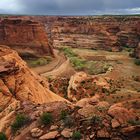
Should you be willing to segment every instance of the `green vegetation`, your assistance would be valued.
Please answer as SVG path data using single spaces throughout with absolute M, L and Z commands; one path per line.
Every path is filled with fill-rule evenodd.
M 43 113 L 40 117 L 41 121 L 41 123 L 45 125 L 50 125 L 48 124 L 52 123 L 53 118 L 51 113 L 48 113 L 47 112 Z
M 91 119 L 91 123 L 98 125 L 101 125 L 102 123 L 102 118 L 100 116 L 96 115 L 94 115 Z
M 140 59 L 135 59 L 134 62 L 136 65 L 140 65 Z
M 72 140 L 80 140 L 82 137 L 81 133 L 78 131 L 74 132 L 73 131 Z
M 134 126 L 136 125 L 140 125 L 140 120 L 129 120 L 128 123 Z
M 71 56 L 70 61 L 77 71 L 78 70 L 82 70 L 86 67 L 85 63 L 86 65 L 86 61 L 83 59 L 76 57 L 72 57 Z
M 18 114 L 15 119 L 15 120 L 11 126 L 12 132 L 14 132 L 14 133 L 28 123 L 30 119 L 28 119 L 30 118 L 23 114 Z
M 87 61 L 85 66 L 86 68 L 88 73 L 92 75 L 94 74 L 98 74 L 105 73 L 111 65 L 107 63 L 104 61 L 88 61 L 88 63 Z
M 7 140 L 7 138 L 5 134 L 6 133 L 0 132 L 0 140 Z
M 62 110 L 60 115 L 60 119 L 64 120 L 68 115 L 68 112 L 64 110 Z
M 26 60 L 26 61 L 30 67 L 34 67 L 41 66 L 48 64 L 51 60 L 51 57 L 50 57 L 46 56 L 48 57 L 43 57 L 29 60 Z
M 64 52 L 64 54 L 68 57 L 76 57 L 77 55 L 73 52 L 71 48 L 62 47 L 61 49 L 60 47 L 60 51 Z
M 97 74 L 105 73 L 111 65 L 104 61 L 91 61 L 93 60 L 89 61 L 87 60 L 78 56 L 79 55 L 75 54 L 71 48 L 61 48 L 60 51 L 63 51 L 65 55 L 69 58 L 72 65 L 76 70 L 84 70 L 88 73 L 92 75 Z

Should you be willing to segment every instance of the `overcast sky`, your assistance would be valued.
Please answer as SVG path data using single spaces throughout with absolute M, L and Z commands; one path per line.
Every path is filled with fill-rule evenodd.
M 13 14 L 40 15 L 94 15 L 113 14 L 140 14 L 140 0 L 0 0 L 0 14 Z

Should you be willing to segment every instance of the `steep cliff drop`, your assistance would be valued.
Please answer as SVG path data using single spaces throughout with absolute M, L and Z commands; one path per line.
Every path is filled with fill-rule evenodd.
M 2 19 L 0 22 L 0 44 L 5 45 L 7 45 L 13 49 L 14 49 L 19 52 L 22 56 L 43 56 L 48 55 L 52 56 L 53 54 L 52 46 L 49 44 L 47 35 L 45 31 L 45 26 L 42 24 L 41 23 L 29 20 L 14 18 L 16 19 L 9 18 L 7 19 Z
M 68 101 L 50 91 L 48 88 L 47 82 L 33 72 L 29 69 L 24 61 L 18 56 L 17 52 L 10 49 L 6 46 L 0 46 L 0 100 L 0 110 L 1 108 L 0 117 L 0 131 L 6 131 L 8 127 L 9 129 L 10 124 L 13 119 L 16 112 L 14 111 L 20 107 L 21 103 L 30 101 L 32 103 L 38 105 L 36 104 L 50 103 L 48 102 L 61 101 L 66 102 Z

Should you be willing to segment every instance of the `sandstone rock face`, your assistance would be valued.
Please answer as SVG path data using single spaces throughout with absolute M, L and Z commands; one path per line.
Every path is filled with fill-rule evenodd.
M 137 48 L 135 49 L 134 53 L 134 57 L 139 58 L 140 58 L 140 43 L 139 43 Z
M 39 104 L 48 103 L 55 101 L 62 101 L 66 102 L 68 101 L 50 91 L 47 87 L 48 83 L 29 69 L 24 61 L 19 57 L 17 52 L 12 50 L 8 47 L 4 46 L 0 46 L 0 100 L 0 110 L 1 108 L 0 117 L 0 131 L 5 131 L 5 129 L 9 128 L 10 130 L 11 123 L 15 117 L 16 113 L 16 109 L 17 111 L 21 106 L 21 105 L 25 108 L 24 111 L 31 111 L 33 107 L 32 105 L 29 105 L 23 102 L 30 102 L 34 104 L 35 105 Z M 36 131 L 40 134 L 34 134 L 37 136 L 42 135 L 39 133 L 43 133 L 39 130 Z M 34 114 L 32 112 L 32 114 L 30 116 Z
M 40 137 L 43 133 L 43 131 L 42 130 L 38 128 L 35 128 L 31 130 L 31 133 L 32 137 L 37 138 L 35 137 Z
M 46 140 L 55 139 L 57 137 L 58 133 L 58 131 L 53 131 L 51 132 L 50 132 L 40 137 L 39 140 Z
M 60 17 L 56 20 L 52 29 L 52 33 L 54 40 L 54 45 L 55 47 L 64 46 L 68 46 L 84 48 L 101 49 L 105 50 L 118 51 L 122 49 L 122 47 L 135 47 L 138 45 L 140 34 L 140 18 L 136 16 L 128 17 L 119 16 L 117 17 L 111 17 L 107 16 L 105 17 Z
M 135 120 L 136 119 L 136 115 L 135 112 L 131 111 L 133 110 L 128 110 L 128 109 L 123 107 L 122 105 L 121 107 L 121 103 L 119 104 L 115 104 L 113 105 L 109 108 L 108 113 L 110 116 L 114 117 L 114 119 L 115 119 L 121 124 L 125 123 L 131 120 Z
M 0 96 L 10 99 L 15 98 L 23 101 L 27 100 L 31 101 L 35 103 L 44 103 L 52 101 L 59 101 L 64 99 L 60 97 L 55 94 L 46 88 L 47 86 L 47 82 L 33 72 L 28 68 L 26 64 L 18 55 L 15 51 L 13 51 L 6 47 L 0 46 L 0 74 L 1 78 L 0 80 L 1 90 L 2 94 Z
M 16 50 L 23 55 L 25 55 L 25 56 L 29 54 L 36 55 L 53 55 L 53 51 L 51 47 L 48 42 L 48 38 L 45 31 L 45 27 L 44 25 L 34 21 L 22 19 L 14 19 L 8 18 L 10 19 L 6 19 L 0 20 L 0 44 L 10 46 L 11 48 Z

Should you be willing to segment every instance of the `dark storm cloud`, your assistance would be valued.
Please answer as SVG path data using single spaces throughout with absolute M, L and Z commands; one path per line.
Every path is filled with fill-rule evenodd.
M 102 14 L 131 14 L 140 13 L 140 0 L 11 0 L 12 1 L 15 3 L 15 9 L 6 9 L 6 5 L 4 10 L 8 12 L 13 12 L 21 14 L 37 14 L 63 15 L 77 15 Z M 9 2 L 10 4 L 10 0 L 8 1 L 9 0 L 0 0 L 4 2 L 8 5 Z M 1 5 L 0 5 L 0 9 L 1 9 Z

